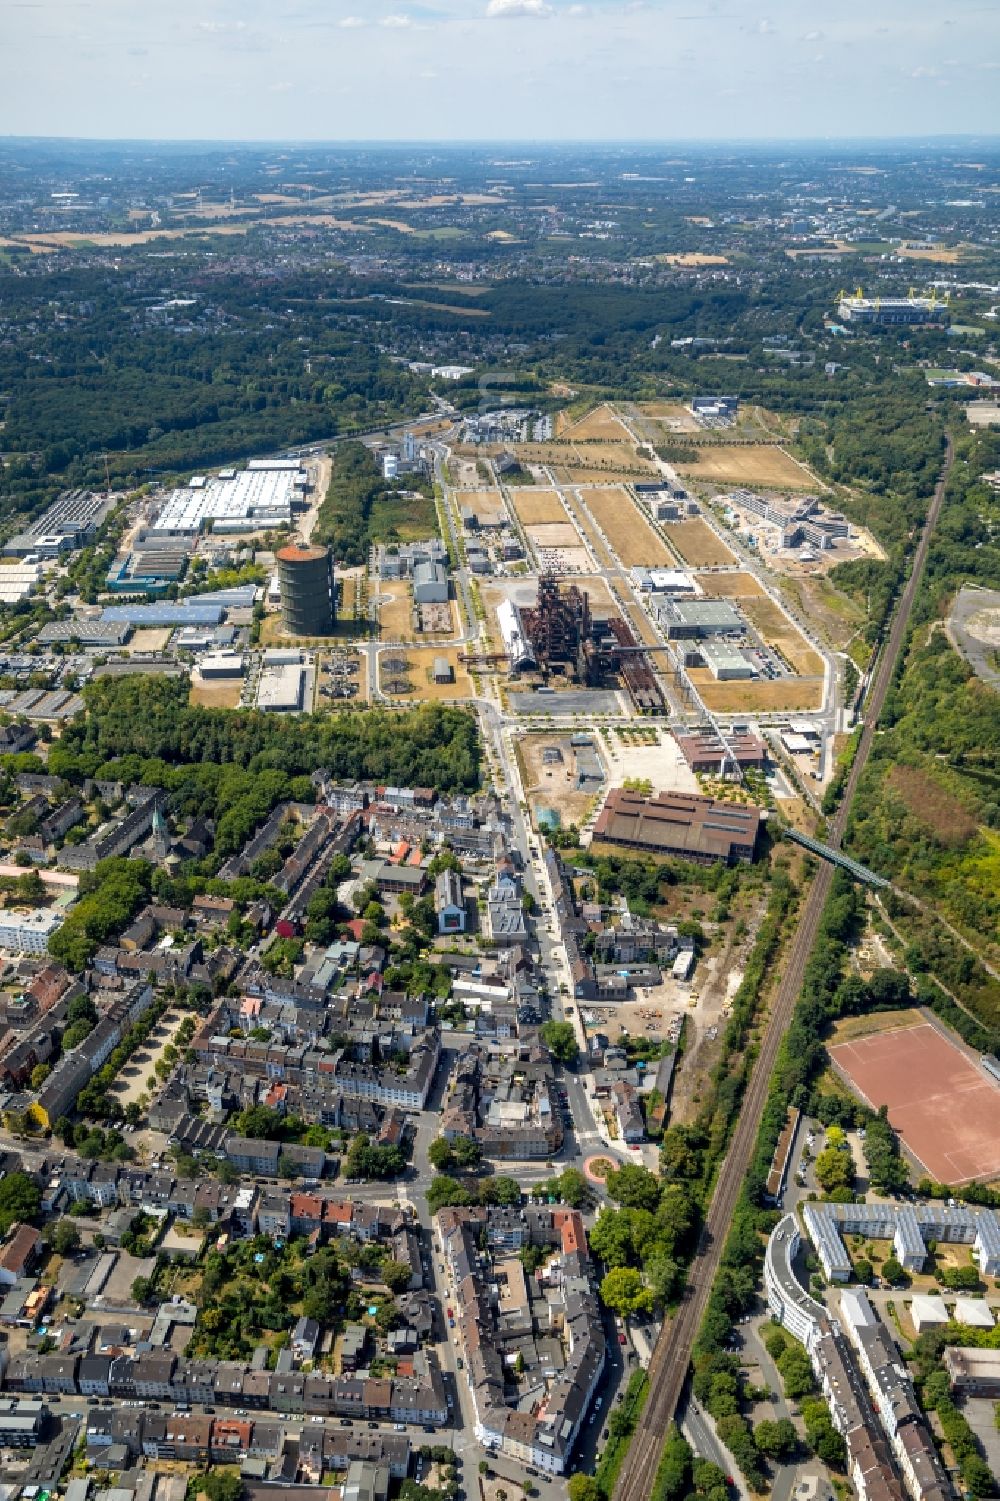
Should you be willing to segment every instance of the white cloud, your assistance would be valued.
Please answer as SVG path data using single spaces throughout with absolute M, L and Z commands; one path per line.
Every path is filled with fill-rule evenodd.
M 363 18 L 351 15 L 343 18 L 337 23 L 340 28 L 345 29 L 354 29 L 366 27 L 367 23 Z
M 382 19 L 379 24 L 384 28 L 393 29 L 404 29 L 410 27 L 412 24 L 410 17 L 405 15 L 397 15 L 393 14 Z
M 230 22 L 210 20 L 202 20 L 197 23 L 198 28 L 209 33 L 216 34 L 235 32 L 241 32 L 247 29 L 247 23 L 243 21 Z
M 489 0 L 486 10 L 486 17 L 492 19 L 516 19 L 520 18 L 543 19 L 552 15 L 552 7 L 543 0 Z

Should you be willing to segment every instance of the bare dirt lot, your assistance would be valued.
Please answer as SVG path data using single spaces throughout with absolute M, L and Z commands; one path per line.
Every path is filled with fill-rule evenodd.
M 618 486 L 602 489 L 594 488 L 584 492 L 584 501 L 607 537 L 622 563 L 627 567 L 642 565 L 671 564 L 675 561 L 669 550 L 640 513 L 631 498 L 623 488 Z
M 753 575 L 743 570 L 723 573 L 696 574 L 696 579 L 706 596 L 725 598 L 750 598 L 764 594 L 763 588 Z
M 745 600 L 742 607 L 745 614 L 767 643 L 781 654 L 795 673 L 802 677 L 812 677 L 821 675 L 823 671 L 822 659 L 774 602 L 770 598 L 762 597 Z
M 689 668 L 688 672 L 707 708 L 715 712 L 734 713 L 778 712 L 817 709 L 822 706 L 823 684 L 821 679 L 794 678 L 774 680 L 717 682 L 707 668 Z
M 516 742 L 522 757 L 524 789 L 534 820 L 539 806 L 554 810 L 564 826 L 583 823 L 601 794 L 595 785 L 582 792 L 576 786 L 576 761 L 569 735 L 526 735 Z M 562 760 L 545 761 L 545 751 L 558 753 Z M 600 749 L 603 756 L 604 747 L 601 743 Z
M 819 484 L 809 470 L 778 445 L 742 445 L 704 444 L 692 449 L 690 457 L 676 461 L 676 468 L 696 480 L 731 482 L 737 484 L 816 490 Z
M 559 497 L 554 491 L 520 487 L 512 493 L 513 502 L 519 519 L 524 526 L 567 522 L 566 511 Z
M 683 521 L 668 523 L 663 527 L 668 540 L 686 564 L 692 567 L 730 566 L 737 560 L 730 549 L 722 542 L 704 519 L 697 517 Z

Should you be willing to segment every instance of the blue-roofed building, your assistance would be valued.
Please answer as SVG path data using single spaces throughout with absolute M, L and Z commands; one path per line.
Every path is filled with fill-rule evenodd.
M 204 596 L 194 599 L 176 602 L 164 602 L 117 605 L 106 607 L 102 613 L 102 621 L 127 623 L 135 628 L 171 628 L 195 625 L 206 626 L 216 626 L 221 622 L 225 607 L 219 603 L 205 602 Z
M 191 603 L 220 605 L 225 608 L 251 608 L 254 604 L 259 586 L 252 584 L 201 593 L 195 596 L 190 596 L 180 603 L 193 604 Z

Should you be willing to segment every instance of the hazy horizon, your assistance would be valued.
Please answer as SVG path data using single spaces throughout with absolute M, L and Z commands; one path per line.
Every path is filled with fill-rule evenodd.
M 416 0 L 178 0 L 167 10 L 133 6 L 129 0 L 0 0 L 0 34 L 8 64 L 0 110 L 0 137 L 245 144 L 572 142 L 657 143 L 753 141 L 895 140 L 992 136 L 1000 127 L 1000 10 L 961 2 L 946 12 L 924 0 L 842 0 L 823 15 L 782 0 L 767 3 L 675 0 Z

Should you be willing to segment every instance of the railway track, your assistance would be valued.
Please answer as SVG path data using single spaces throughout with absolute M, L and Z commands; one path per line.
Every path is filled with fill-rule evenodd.
M 780 1043 L 790 1022 L 832 882 L 833 866 L 822 863 L 811 882 L 785 965 L 727 1154 L 721 1166 L 677 1316 L 663 1326 L 649 1365 L 650 1396 L 618 1477 L 613 1501 L 646 1501 L 650 1494 L 667 1430 L 674 1418 L 687 1378 L 693 1346 L 718 1268 L 725 1240 L 753 1150 Z M 828 843 L 838 848 L 845 832 L 850 807 L 869 755 L 879 719 L 906 636 L 913 605 L 925 565 L 930 540 L 939 517 L 954 451 L 949 437 L 943 466 L 870 692 L 865 724 L 839 810 L 829 826 Z

